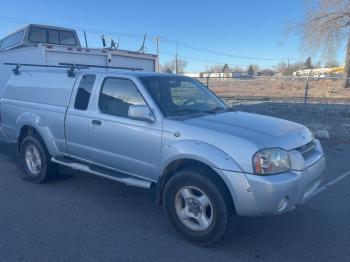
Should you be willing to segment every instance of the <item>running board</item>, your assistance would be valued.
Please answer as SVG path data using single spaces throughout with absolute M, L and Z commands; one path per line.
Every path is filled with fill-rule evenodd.
M 95 175 L 109 179 L 123 183 L 129 186 L 133 186 L 143 188 L 150 189 L 151 187 L 151 182 L 149 181 L 144 180 L 135 178 L 106 170 L 101 168 L 95 167 L 90 166 L 82 163 L 76 162 L 75 161 L 68 158 L 56 158 L 52 157 L 51 160 L 52 162 L 74 169 L 72 170 L 77 170 L 81 171 Z

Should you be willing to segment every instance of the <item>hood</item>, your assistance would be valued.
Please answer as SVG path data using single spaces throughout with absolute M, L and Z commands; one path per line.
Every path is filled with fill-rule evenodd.
M 313 136 L 309 130 L 309 129 L 302 125 L 289 121 L 267 116 L 242 112 L 229 112 L 220 114 L 210 115 L 184 120 L 185 124 L 213 131 L 218 134 L 220 133 L 237 137 L 253 142 L 257 147 L 262 148 L 278 147 L 287 150 L 291 150 L 300 147 L 313 139 Z

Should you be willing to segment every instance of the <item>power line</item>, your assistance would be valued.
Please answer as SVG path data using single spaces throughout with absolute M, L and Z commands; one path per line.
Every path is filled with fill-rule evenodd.
M 229 53 L 223 52 L 195 46 L 169 38 L 161 37 L 162 39 L 166 39 L 169 44 L 176 45 L 177 50 L 180 46 L 184 48 L 204 53 L 208 53 L 221 56 L 239 59 L 261 61 L 288 61 L 286 60 L 295 61 L 300 61 L 300 59 L 292 58 L 271 58 L 255 57 L 245 56 Z M 143 38 L 143 35 L 132 34 L 120 32 L 101 30 L 93 28 L 86 28 L 68 25 L 66 24 L 64 25 L 58 25 L 64 27 L 74 28 L 79 31 L 84 32 L 84 31 L 90 33 L 99 35 L 102 33 L 111 35 L 115 35 L 133 38 Z M 6 16 L 0 16 L 0 21 L 24 24 L 33 23 L 37 23 L 39 24 L 43 22 L 38 21 Z M 154 37 L 150 36 L 146 39 L 154 39 Z M 323 61 L 314 61 L 317 62 L 325 62 Z M 199 61 L 199 59 L 191 59 L 195 60 Z M 158 49 L 157 47 L 158 52 L 159 47 L 157 42 Z
M 288 59 L 286 58 L 268 58 L 254 57 L 244 56 L 222 52 L 217 51 L 199 47 L 197 47 L 187 44 L 180 42 L 181 47 L 189 49 L 194 50 L 201 52 L 214 54 L 216 55 L 234 58 L 244 59 L 247 60 L 266 61 L 285 61 Z
M 212 64 L 222 64 L 222 65 L 226 64 L 232 67 L 246 67 L 250 65 L 251 64 L 234 64 L 229 62 L 225 62 L 216 60 L 209 60 L 196 57 L 183 55 L 178 55 L 178 59 L 179 58 L 187 60 L 190 60 Z M 176 53 L 167 52 L 163 51 L 162 53 L 173 57 L 176 56 Z M 274 66 L 260 66 L 258 67 L 265 68 L 270 68 Z
M 132 34 L 120 32 L 111 31 L 105 30 L 101 30 L 94 28 L 88 28 L 76 26 L 74 26 L 66 24 L 56 24 L 56 26 L 63 27 L 73 28 L 79 31 L 85 31 L 89 33 L 96 34 L 100 34 L 102 33 L 122 36 L 136 38 L 143 38 L 144 36 L 145 35 Z M 30 23 L 38 24 L 42 24 L 43 22 L 42 21 L 23 19 L 24 18 L 19 18 L 4 16 L 0 16 L 0 21 L 15 23 L 20 24 L 32 24 Z

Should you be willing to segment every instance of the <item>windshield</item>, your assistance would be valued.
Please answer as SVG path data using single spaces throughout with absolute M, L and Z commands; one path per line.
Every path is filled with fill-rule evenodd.
M 224 103 L 211 92 L 202 84 L 198 81 L 191 78 L 178 76 L 151 76 L 149 77 L 140 77 L 141 81 L 158 105 L 165 116 L 176 116 L 200 113 L 214 113 L 229 110 Z

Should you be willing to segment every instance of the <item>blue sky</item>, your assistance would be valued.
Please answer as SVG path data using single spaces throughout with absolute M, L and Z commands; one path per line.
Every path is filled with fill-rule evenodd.
M 142 36 L 145 32 L 150 36 L 159 35 L 165 38 L 160 47 L 160 57 L 162 63 L 172 59 L 176 50 L 176 42 L 178 41 L 178 54 L 189 62 L 187 71 L 197 71 L 218 63 L 243 66 L 244 67 L 252 63 L 264 66 L 270 66 L 291 59 L 304 60 L 306 55 L 300 51 L 299 38 L 295 35 L 286 36 L 285 31 L 286 25 L 291 21 L 300 21 L 304 14 L 304 0 L 293 0 L 289 1 L 273 0 L 261 1 L 257 0 L 245 1 L 222 0 L 212 1 L 162 1 L 158 0 L 140 1 L 106 1 L 71 1 L 63 0 L 55 1 L 48 0 L 44 1 L 2 1 L 0 12 L 0 37 L 29 22 L 67 26 L 80 29 L 85 28 L 88 32 L 88 39 L 91 46 L 101 46 L 98 36 L 94 31 L 105 31 L 115 38 L 120 37 L 120 48 L 136 50 L 141 44 Z M 149 52 L 155 52 L 155 42 L 150 39 L 145 43 Z M 269 58 L 282 60 L 269 60 L 245 59 L 223 54 L 230 54 L 255 58 Z

